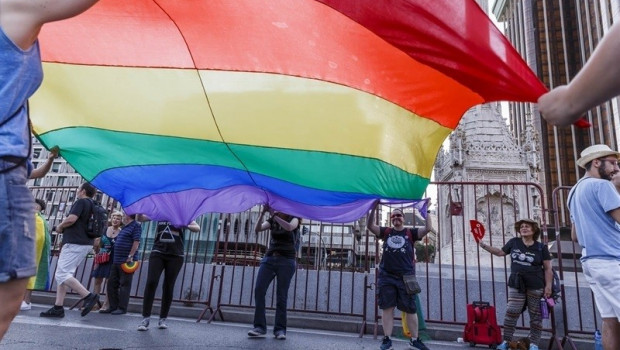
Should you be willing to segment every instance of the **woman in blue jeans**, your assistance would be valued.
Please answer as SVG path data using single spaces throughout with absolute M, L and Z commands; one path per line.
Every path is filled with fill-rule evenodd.
M 270 244 L 265 256 L 261 262 L 257 277 L 254 291 L 255 295 L 255 303 L 254 328 L 247 333 L 251 337 L 265 336 L 267 329 L 265 311 L 265 298 L 267 290 L 272 281 L 277 277 L 276 294 L 276 307 L 275 322 L 273 332 L 275 339 L 286 340 L 287 304 L 288 290 L 296 268 L 295 231 L 300 227 L 301 219 L 279 212 L 274 212 L 269 206 L 265 206 L 259 216 L 255 230 L 257 233 L 269 229 L 271 234 Z M 270 218 L 262 223 L 262 218 L 266 212 L 270 212 Z

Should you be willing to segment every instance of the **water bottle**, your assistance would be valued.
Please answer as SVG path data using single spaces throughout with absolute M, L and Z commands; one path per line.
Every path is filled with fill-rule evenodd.
M 540 308 L 542 319 L 548 319 L 549 317 L 549 312 L 547 302 L 545 298 L 544 297 L 540 299 Z
M 596 330 L 594 334 L 594 350 L 603 350 L 602 340 L 602 336 L 599 330 Z

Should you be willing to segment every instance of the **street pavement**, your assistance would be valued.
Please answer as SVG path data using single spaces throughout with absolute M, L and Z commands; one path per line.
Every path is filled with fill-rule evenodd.
M 194 319 L 170 318 L 166 330 L 157 329 L 157 315 L 151 319 L 151 326 L 147 332 L 136 331 L 142 317 L 134 312 L 118 316 L 94 312 L 84 317 L 80 316 L 79 311 L 65 309 L 65 317 L 61 319 L 40 318 L 39 313 L 49 308 L 49 305 L 33 304 L 32 310 L 20 312 L 13 322 L 9 330 L 0 344 L 0 349 L 14 350 L 51 349 L 252 349 L 338 350 L 379 349 L 380 339 L 373 339 L 373 335 L 365 335 L 361 339 L 357 334 L 297 328 L 288 328 L 286 340 L 275 340 L 271 334 L 271 327 L 266 338 L 247 338 L 247 332 L 252 325 L 238 323 L 216 322 L 209 324 L 205 321 L 198 323 Z M 441 341 L 426 341 L 428 347 L 432 350 L 472 349 L 467 344 Z M 403 339 L 394 338 L 394 350 L 408 349 L 407 342 Z

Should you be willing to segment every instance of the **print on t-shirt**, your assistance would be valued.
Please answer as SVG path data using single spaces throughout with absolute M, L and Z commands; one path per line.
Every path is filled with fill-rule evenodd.
M 394 252 L 406 253 L 406 249 L 404 247 L 407 242 L 404 236 L 392 235 L 387 238 L 387 244 L 385 250 L 385 251 Z
M 535 254 L 530 252 L 521 252 L 521 250 L 517 248 L 513 248 L 513 249 L 511 253 L 511 257 L 513 262 L 524 266 L 531 266 L 535 259 Z

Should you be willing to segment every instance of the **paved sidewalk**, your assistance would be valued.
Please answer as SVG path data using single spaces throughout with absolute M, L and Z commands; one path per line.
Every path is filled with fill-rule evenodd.
M 164 330 L 157 329 L 157 316 L 151 320 L 151 328 L 144 333 L 136 330 L 142 318 L 139 314 L 133 313 L 117 316 L 94 312 L 84 317 L 80 317 L 79 311 L 65 309 L 66 317 L 59 319 L 39 318 L 39 313 L 47 309 L 50 305 L 33 304 L 32 311 L 23 311 L 17 316 L 0 345 L 1 349 L 19 350 L 46 349 L 246 349 L 263 349 L 274 350 L 285 349 L 350 350 L 379 349 L 380 341 L 369 335 L 359 338 L 356 334 L 294 328 L 288 330 L 286 340 L 275 340 L 272 335 L 257 339 L 247 337 L 247 331 L 251 328 L 249 324 L 219 322 L 208 324 L 204 322 L 196 323 L 195 319 L 177 318 L 170 318 L 168 324 L 170 329 Z M 433 350 L 471 349 L 468 345 L 452 342 L 428 341 L 427 345 Z M 408 349 L 406 340 L 394 339 L 394 350 Z

